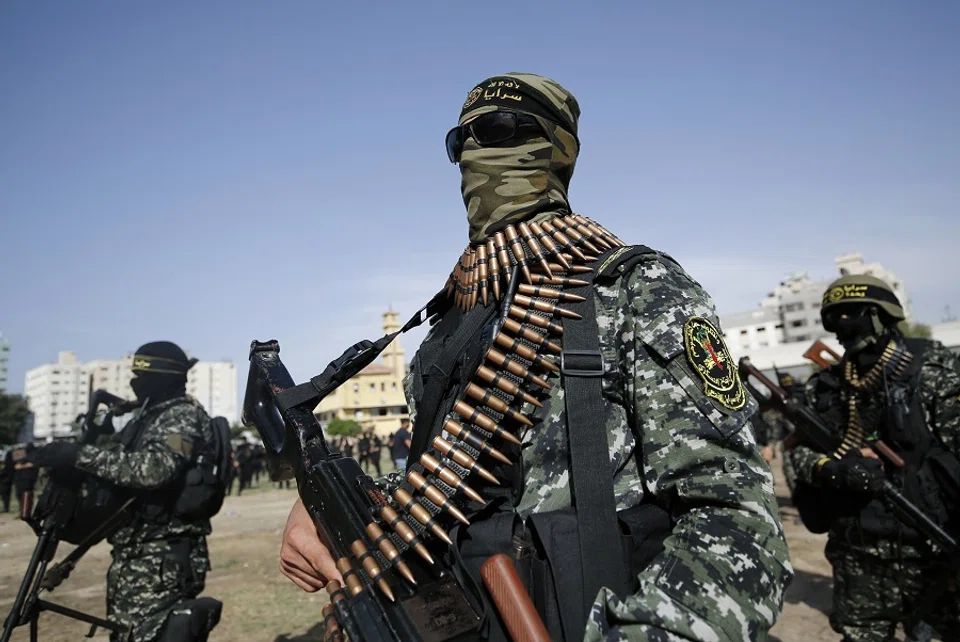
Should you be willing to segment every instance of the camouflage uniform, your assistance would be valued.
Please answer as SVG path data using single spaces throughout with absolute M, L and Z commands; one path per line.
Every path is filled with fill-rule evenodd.
M 155 639 L 171 608 L 184 600 L 196 597 L 203 590 L 206 573 L 210 568 L 206 537 L 211 531 L 209 520 L 185 523 L 167 516 L 157 519 L 142 512 L 110 537 L 113 561 L 107 573 L 107 610 L 109 618 L 133 626 L 134 642 L 146 642 Z M 213 437 L 209 430 L 209 418 L 201 406 L 190 398 L 180 397 L 151 406 L 125 427 L 116 440 L 105 447 L 84 446 L 78 455 L 76 467 L 126 489 L 159 493 L 180 475 L 190 460 L 193 445 L 201 442 L 212 443 Z
M 938 592 L 946 587 L 949 564 L 944 557 L 933 552 L 925 545 L 902 544 L 896 539 L 871 538 L 858 529 L 835 527 L 829 533 L 826 555 L 834 569 L 834 607 L 830 624 L 850 642 L 868 642 L 892 640 L 897 623 L 906 621 L 921 608 L 929 609 L 924 619 L 938 629 L 945 640 L 960 640 L 960 600 L 957 593 Z M 960 361 L 942 343 L 930 341 L 920 368 L 918 389 L 927 427 L 954 456 L 960 453 Z M 843 425 L 835 420 L 843 415 L 843 408 L 827 407 L 821 401 L 824 378 L 828 375 L 843 378 L 842 366 L 834 366 L 829 370 L 814 375 L 807 383 L 806 392 L 808 403 L 836 425 Z M 815 485 L 814 469 L 823 454 L 801 444 L 790 453 L 799 480 Z M 885 406 L 886 400 L 882 392 L 868 401 L 868 408 Z

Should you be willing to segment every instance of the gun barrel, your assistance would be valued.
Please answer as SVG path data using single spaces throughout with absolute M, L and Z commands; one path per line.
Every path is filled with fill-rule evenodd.
M 921 510 L 906 498 L 899 489 L 889 481 L 885 481 L 882 490 L 883 496 L 887 499 L 903 513 L 914 528 L 931 540 L 936 542 L 950 553 L 957 550 L 957 541 Z

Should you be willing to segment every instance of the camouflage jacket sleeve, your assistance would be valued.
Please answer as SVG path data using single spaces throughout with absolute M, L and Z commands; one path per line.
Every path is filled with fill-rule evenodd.
M 128 453 L 117 441 L 105 447 L 88 445 L 82 448 L 78 457 L 76 467 L 81 470 L 93 474 L 121 487 L 146 490 L 160 487 L 172 481 L 189 461 L 194 444 L 203 438 L 202 411 L 190 403 L 177 403 L 159 412 L 156 416 L 146 419 L 148 423 L 139 440 L 139 447 Z
M 746 425 L 757 404 L 738 382 L 723 396 L 732 409 L 706 395 L 706 379 L 694 373 L 686 353 L 683 328 L 690 319 L 698 316 L 718 328 L 712 301 L 702 288 L 673 262 L 663 258 L 642 263 L 621 280 L 621 360 L 632 424 L 641 446 L 642 473 L 645 492 L 672 515 L 674 526 L 663 551 L 639 576 L 639 590 L 631 596 L 618 596 L 603 588 L 594 604 L 586 633 L 587 640 L 652 640 L 741 641 L 760 638 L 774 623 L 782 608 L 783 593 L 792 573 L 769 468 L 758 453 L 752 430 Z M 736 374 L 736 365 L 716 336 L 716 356 L 728 375 Z
M 920 391 L 928 425 L 934 434 L 939 438 L 946 448 L 956 456 L 960 457 L 960 359 L 941 343 L 934 340 L 926 353 L 920 376 Z

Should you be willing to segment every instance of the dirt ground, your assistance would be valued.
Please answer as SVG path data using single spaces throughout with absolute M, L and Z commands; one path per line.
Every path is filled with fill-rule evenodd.
M 209 540 L 213 570 L 208 574 L 205 593 L 224 602 L 223 618 L 210 637 L 211 642 L 231 642 L 239 640 L 254 642 L 302 642 L 321 640 L 320 612 L 326 601 L 326 593 L 306 594 L 280 575 L 277 569 L 281 531 L 287 514 L 296 497 L 295 488 L 280 489 L 262 477 L 259 484 L 242 496 L 231 495 L 213 522 L 213 533 Z M 822 555 L 826 537 L 809 533 L 803 528 L 786 495 L 778 473 L 778 490 L 796 578 L 788 590 L 781 619 L 772 630 L 770 639 L 781 642 L 835 642 L 841 638 L 829 628 L 827 617 L 830 607 L 832 582 L 830 568 Z M 49 597 L 52 601 L 103 617 L 105 609 L 104 577 L 109 561 L 109 545 L 101 544 L 90 550 L 70 578 Z M 36 540 L 30 528 L 7 513 L 0 516 L 0 617 L 7 616 Z M 89 627 L 54 614 L 44 613 L 39 619 L 40 641 L 62 642 L 81 640 Z M 13 634 L 13 641 L 28 641 L 28 627 L 22 627 Z M 57 559 L 68 553 L 71 547 L 64 544 L 58 552 Z M 93 639 L 100 641 L 109 639 L 101 630 Z M 779 473 L 779 459 L 774 462 L 774 472 Z

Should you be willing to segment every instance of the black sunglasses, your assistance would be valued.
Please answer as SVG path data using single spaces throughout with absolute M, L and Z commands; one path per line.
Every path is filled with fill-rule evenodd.
M 459 162 L 466 139 L 472 137 L 480 147 L 491 146 L 508 141 L 515 137 L 520 129 L 530 127 L 541 129 L 540 125 L 534 117 L 527 114 L 511 111 L 497 111 L 481 115 L 469 123 L 452 128 L 446 135 L 446 148 L 449 160 L 453 163 Z

